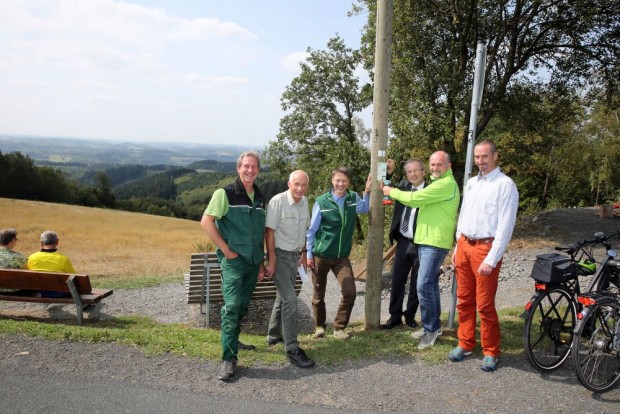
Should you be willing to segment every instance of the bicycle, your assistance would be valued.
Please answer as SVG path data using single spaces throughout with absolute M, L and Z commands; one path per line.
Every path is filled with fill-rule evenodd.
M 577 314 L 582 308 L 576 298 L 581 294 L 579 277 L 593 275 L 597 269 L 594 254 L 595 246 L 602 245 L 610 249 L 608 240 L 618 235 L 607 236 L 599 232 L 594 235 L 594 240 L 583 240 L 569 246 L 559 246 L 554 249 L 568 254 L 568 256 L 556 253 L 549 253 L 538 255 L 530 276 L 535 280 L 535 293 L 525 305 L 525 310 L 521 317 L 525 318 L 524 325 L 523 338 L 525 355 L 532 366 L 539 371 L 548 372 L 558 369 L 567 360 L 572 346 Z
M 583 386 L 594 392 L 603 392 L 609 390 L 620 381 L 620 263 L 616 258 L 618 253 L 614 250 L 608 249 L 606 258 L 602 261 L 600 270 L 589 285 L 586 293 L 578 297 L 578 302 L 584 307 L 577 315 L 578 320 L 575 328 L 572 345 L 573 351 L 572 358 L 575 371 L 578 379 Z

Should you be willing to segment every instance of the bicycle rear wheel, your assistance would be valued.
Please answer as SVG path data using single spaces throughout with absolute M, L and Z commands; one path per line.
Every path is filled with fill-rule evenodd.
M 547 290 L 534 300 L 529 316 L 525 321 L 523 337 L 525 355 L 533 367 L 542 372 L 552 371 L 560 367 L 568 357 L 571 347 L 576 318 L 576 306 L 572 293 L 562 287 L 558 286 Z
M 574 338 L 573 363 L 577 376 L 582 385 L 593 392 L 603 392 L 612 388 L 620 379 L 620 304 L 612 298 L 599 299 L 596 305 L 591 306 L 586 316 L 581 322 L 579 329 Z

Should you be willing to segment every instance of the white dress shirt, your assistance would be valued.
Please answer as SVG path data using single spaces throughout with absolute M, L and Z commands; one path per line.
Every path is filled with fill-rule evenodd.
M 495 267 L 504 254 L 510 240 L 515 224 L 519 198 L 516 186 L 510 178 L 501 172 L 497 166 L 494 170 L 485 175 L 480 174 L 471 178 L 467 182 L 457 226 L 456 236 L 457 240 L 463 235 L 473 239 L 477 239 L 495 237 L 492 247 L 484 261 L 488 265 Z
M 413 229 L 413 225 L 415 221 L 415 217 L 417 213 L 417 208 L 413 207 L 409 207 L 405 206 L 402 214 L 400 223 L 402 224 L 404 220 L 405 213 L 407 208 L 411 208 L 410 218 L 409 219 L 407 231 L 403 233 L 402 227 L 400 230 L 401 234 L 405 237 L 412 240 L 414 239 Z M 413 191 L 413 189 L 420 190 L 424 188 L 425 184 L 424 182 L 417 187 L 411 185 L 410 191 Z

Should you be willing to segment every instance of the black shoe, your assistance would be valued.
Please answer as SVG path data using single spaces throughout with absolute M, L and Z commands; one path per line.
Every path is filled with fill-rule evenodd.
M 234 380 L 237 363 L 237 359 L 230 359 L 228 360 L 223 360 L 220 366 L 218 374 L 218 379 L 227 382 Z
M 396 327 L 401 326 L 402 326 L 402 321 L 401 319 L 397 319 L 395 320 L 390 318 L 385 324 L 383 324 L 379 325 L 379 328 L 383 330 L 390 330 Z
M 408 319 L 407 317 L 406 319 L 406 325 L 411 328 L 415 328 L 419 326 L 419 325 L 415 320 L 414 318 Z
M 307 368 L 311 367 L 316 364 L 312 359 L 308 358 L 303 349 L 299 348 L 293 351 L 287 351 L 287 356 L 290 362 L 298 367 L 303 368 Z
M 249 351 L 254 351 L 256 347 L 253 345 L 249 344 L 245 344 L 239 341 L 238 342 L 238 350 Z
M 284 341 L 283 337 L 280 336 L 279 338 L 275 339 L 269 338 L 269 336 L 266 340 L 267 345 L 269 346 L 273 346 L 278 344 L 279 343 L 284 343 Z

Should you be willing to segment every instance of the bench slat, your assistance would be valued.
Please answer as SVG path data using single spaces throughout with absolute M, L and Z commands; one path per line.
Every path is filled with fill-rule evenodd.
M 19 289 L 42 290 L 61 292 L 70 292 L 66 281 L 73 274 L 63 273 L 32 271 L 20 269 L 0 269 L 0 288 L 11 289 Z M 90 293 L 92 289 L 88 275 L 76 275 L 74 277 L 74 282 L 79 294 Z
M 208 285 L 209 283 L 209 301 L 214 302 L 223 302 L 223 295 L 221 289 L 221 270 L 215 253 L 192 253 L 190 261 L 190 271 L 184 275 L 184 283 L 186 291 L 187 303 L 207 303 L 206 287 L 203 295 L 203 277 L 205 257 L 208 263 L 212 265 L 209 270 Z M 252 296 L 252 300 L 261 299 L 275 299 L 277 294 L 276 286 L 272 280 L 266 280 L 258 282 Z M 295 285 L 296 294 L 299 295 L 302 286 L 302 282 L 298 275 Z

